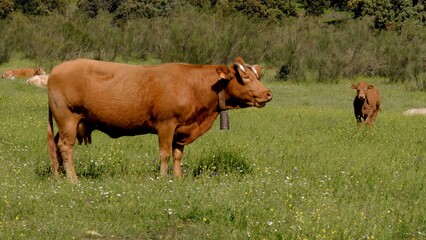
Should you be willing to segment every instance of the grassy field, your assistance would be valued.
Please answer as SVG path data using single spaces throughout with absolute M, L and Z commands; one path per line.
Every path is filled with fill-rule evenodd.
M 352 107 L 354 91 L 349 88 L 355 81 L 343 80 L 336 84 L 304 84 L 265 82 L 274 94 L 274 99 L 264 109 L 247 109 L 230 111 L 230 131 L 220 131 L 217 121 L 211 130 L 185 149 L 183 168 L 185 175 L 182 179 L 157 179 L 159 165 L 157 139 L 155 135 L 126 137 L 114 140 L 99 132 L 93 133 L 93 145 L 76 147 L 75 161 L 80 183 L 72 186 L 67 179 L 56 181 L 50 178 L 50 166 L 46 143 L 47 121 L 47 103 L 46 90 L 26 85 L 24 79 L 13 81 L 0 79 L 0 239 L 89 239 L 93 238 L 112 239 L 426 239 L 426 116 L 403 116 L 402 112 L 408 108 L 426 107 L 426 94 L 422 92 L 408 92 L 403 85 L 388 85 L 384 79 L 368 79 L 381 91 L 383 104 L 375 129 L 357 129 Z

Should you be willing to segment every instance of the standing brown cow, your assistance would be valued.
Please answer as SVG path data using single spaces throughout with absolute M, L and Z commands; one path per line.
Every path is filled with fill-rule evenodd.
M 353 103 L 354 107 L 354 112 L 357 122 L 358 127 L 361 127 L 362 121 L 363 119 L 366 125 L 366 126 L 370 127 L 374 125 L 378 113 L 381 109 L 380 108 L 381 101 L 380 96 L 378 89 L 371 85 L 370 85 L 363 81 L 361 81 L 356 85 L 352 85 L 352 89 L 356 90 L 357 92 Z
M 184 146 L 192 142 L 208 130 L 222 110 L 250 107 L 264 107 L 272 98 L 272 93 L 259 81 L 262 71 L 260 66 L 245 64 L 243 58 L 236 58 L 232 65 L 194 65 L 179 63 L 174 63 L 151 66 L 137 66 L 83 59 L 66 62 L 55 67 L 49 76 L 48 87 L 49 114 L 48 135 L 48 148 L 52 164 L 53 176 L 59 177 L 58 169 L 62 165 L 73 183 L 77 182 L 73 161 L 73 148 L 76 139 L 80 142 L 91 143 L 91 131 L 98 129 L 113 138 L 151 133 L 158 135 L 160 154 L 160 176 L 167 176 L 169 158 L 173 157 L 173 172 L 178 178 L 181 174 L 181 162 Z M 54 139 L 52 114 L 58 127 L 58 132 Z

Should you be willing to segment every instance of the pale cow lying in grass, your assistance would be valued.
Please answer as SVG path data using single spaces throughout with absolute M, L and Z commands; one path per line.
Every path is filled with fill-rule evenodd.
M 30 78 L 27 81 L 26 80 L 27 84 L 45 88 L 47 87 L 48 80 L 48 76 L 50 75 L 45 74 L 43 75 L 36 75 Z
M 406 115 L 426 115 L 426 108 L 413 108 L 415 109 L 410 109 L 405 111 L 403 114 Z

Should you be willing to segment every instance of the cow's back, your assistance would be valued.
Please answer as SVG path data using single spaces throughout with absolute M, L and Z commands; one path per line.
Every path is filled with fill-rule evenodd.
M 135 79 L 131 76 L 135 75 L 135 66 L 84 59 L 79 59 L 62 63 L 54 68 L 49 76 L 48 87 L 49 102 L 58 101 L 58 106 L 66 104 L 74 112 L 81 115 L 86 119 L 100 125 L 108 125 L 120 128 L 131 128 L 135 125 L 142 125 L 145 120 L 142 116 L 147 116 L 147 112 L 136 111 L 141 108 L 139 99 L 137 95 L 139 91 Z
M 36 75 L 36 69 L 32 68 L 25 68 L 21 69 L 17 69 L 13 70 L 12 71 L 15 77 L 21 78 L 24 77 L 31 77 L 35 75 Z
M 83 59 L 79 59 L 60 64 L 54 68 L 49 76 L 48 87 L 49 102 L 57 101 L 59 105 L 69 108 L 74 112 L 81 115 L 89 121 L 95 123 L 103 131 L 108 133 L 108 129 L 124 133 L 126 129 L 144 129 L 149 132 L 154 132 L 154 121 L 175 118 L 184 114 L 188 114 L 197 108 L 196 104 L 206 105 L 202 102 L 208 100 L 207 94 L 202 92 L 202 88 L 214 94 L 211 90 L 211 86 L 201 88 L 200 83 L 188 80 L 191 76 L 191 69 L 196 67 L 183 64 L 167 64 L 151 66 L 138 66 Z M 215 82 L 218 78 L 213 75 Z M 178 78 L 179 74 L 185 78 Z

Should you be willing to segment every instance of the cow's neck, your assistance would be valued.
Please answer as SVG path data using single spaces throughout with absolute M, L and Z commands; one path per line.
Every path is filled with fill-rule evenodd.
M 219 112 L 222 111 L 224 111 L 228 109 L 226 105 L 227 96 L 226 95 L 226 88 L 228 84 L 228 81 L 223 79 L 219 79 L 215 81 L 217 82 L 213 84 L 212 89 L 217 95 L 217 101 Z

